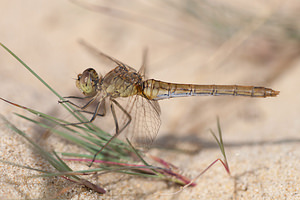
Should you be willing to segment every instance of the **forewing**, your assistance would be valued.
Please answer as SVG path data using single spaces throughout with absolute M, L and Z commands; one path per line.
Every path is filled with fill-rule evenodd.
M 139 70 L 138 69 L 138 73 L 143 77 L 144 80 L 145 78 L 146 72 L 147 60 L 148 50 L 146 47 L 143 52 L 143 55 L 142 64 Z
M 161 124 L 160 117 L 160 109 L 159 104 L 155 101 L 147 99 L 139 95 L 134 95 L 136 96 L 128 97 L 125 99 L 120 98 L 115 100 L 119 102 L 119 103 L 128 113 L 131 117 L 132 121 L 123 131 L 120 135 L 126 136 L 133 143 L 137 146 L 149 147 L 154 140 L 157 134 Z M 145 72 L 147 56 L 147 49 L 144 50 L 142 66 L 138 72 L 133 68 L 110 56 L 98 50 L 89 44 L 82 40 L 79 42 L 86 48 L 98 56 L 103 57 L 109 60 L 114 63 L 118 66 L 122 66 L 126 67 L 129 72 L 136 72 L 140 74 L 143 79 L 145 78 Z M 116 105 L 114 107 L 116 111 L 117 120 L 120 131 L 126 125 L 129 119 L 127 115 Z
M 101 57 L 99 58 L 104 58 L 108 60 L 113 63 L 115 63 L 116 66 L 124 66 L 130 71 L 135 72 L 137 71 L 133 68 L 120 61 L 119 60 L 112 57 L 108 55 L 97 49 L 90 44 L 83 40 L 79 40 L 79 43 L 83 46 L 89 51 L 96 55 L 97 56 Z

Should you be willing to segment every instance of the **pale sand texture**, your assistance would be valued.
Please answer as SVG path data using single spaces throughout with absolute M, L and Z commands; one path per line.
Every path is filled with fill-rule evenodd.
M 220 163 L 211 168 L 206 174 L 196 181 L 197 187 L 187 189 L 177 195 L 170 195 L 179 190 L 179 186 L 165 182 L 143 178 L 125 177 L 119 174 L 107 175 L 91 180 L 110 191 L 105 195 L 101 195 L 70 183 L 60 178 L 43 178 L 31 179 L 26 177 L 37 173 L 0 163 L 0 199 L 20 199 L 53 198 L 64 188 L 71 187 L 57 198 L 84 199 L 256 199 L 300 199 L 300 144 L 300 95 L 299 91 L 300 79 L 299 39 L 300 27 L 295 13 L 299 13 L 300 7 L 298 0 L 284 2 L 276 13 L 278 18 L 273 18 L 273 28 L 262 27 L 252 34 L 243 44 L 234 48 L 234 43 L 239 41 L 239 34 L 231 42 L 229 38 L 246 24 L 236 24 L 234 16 L 231 12 L 223 10 L 223 5 L 215 2 L 213 8 L 199 10 L 198 15 L 205 18 L 200 20 L 180 13 L 176 7 L 160 3 L 133 2 L 129 5 L 115 1 L 110 2 L 111 7 L 126 9 L 129 13 L 156 19 L 178 27 L 179 32 L 172 29 L 173 35 L 166 30 L 159 31 L 164 26 L 156 21 L 157 28 L 146 27 L 151 23 L 144 21 L 146 25 L 129 20 L 121 20 L 86 10 L 67 1 L 40 1 L 36 0 L 18 1 L 0 0 L 0 40 L 62 95 L 78 94 L 72 78 L 91 65 L 104 74 L 111 68 L 104 66 L 95 58 L 78 45 L 77 40 L 83 38 L 101 50 L 135 68 L 140 66 L 143 47 L 149 47 L 148 77 L 161 80 L 185 83 L 262 85 L 282 91 L 278 98 L 259 99 L 236 97 L 198 97 L 167 100 L 160 102 L 162 110 L 162 124 L 156 146 L 174 147 L 198 151 L 193 154 L 181 153 L 160 149 L 151 150 L 152 154 L 157 155 L 179 167 L 186 176 L 194 177 L 221 155 L 208 129 L 216 130 L 216 116 L 220 117 L 229 163 L 235 181 L 227 175 Z M 17 103 L 54 115 L 62 115 L 56 97 L 52 94 L 4 50 L 0 48 L 0 96 Z M 0 159 L 34 167 L 51 170 L 51 166 L 32 151 L 27 142 L 8 129 L 0 122 Z M 0 101 L 1 114 L 29 135 L 38 138 L 42 131 L 12 114 L 26 112 Z M 248 5 L 233 4 L 240 13 L 254 13 L 253 17 L 266 16 L 272 4 L 271 0 L 266 6 L 254 1 Z M 233 23 L 232 28 L 223 33 L 214 34 L 214 30 L 206 30 L 205 23 L 212 23 L 213 17 L 208 22 L 208 13 Z M 53 148 L 59 152 L 69 151 L 80 152 L 79 148 L 54 136 L 47 140 L 47 148 Z M 279 27 L 283 24 L 295 28 L 288 33 L 298 34 L 298 39 L 288 39 L 286 32 Z M 70 163 L 73 169 L 85 169 L 86 165 Z M 229 45 L 219 51 L 222 41 L 227 41 Z M 228 47 L 233 47 L 233 51 L 227 55 Z M 257 20 L 253 27 L 261 22 Z

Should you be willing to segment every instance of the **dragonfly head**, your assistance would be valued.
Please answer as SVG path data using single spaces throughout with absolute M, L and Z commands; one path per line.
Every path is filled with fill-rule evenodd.
M 97 92 L 98 88 L 98 86 L 102 78 L 101 74 L 99 79 L 99 77 L 96 71 L 92 68 L 87 68 L 82 74 L 78 74 L 76 82 L 76 87 L 86 96 L 95 96 Z

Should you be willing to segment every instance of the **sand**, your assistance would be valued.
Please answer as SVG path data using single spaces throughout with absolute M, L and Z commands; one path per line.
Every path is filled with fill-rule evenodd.
M 0 5 L 0 40 L 60 93 L 66 96 L 78 94 L 73 79 L 86 68 L 93 67 L 103 74 L 111 69 L 111 65 L 105 66 L 94 56 L 79 45 L 77 40 L 82 38 L 114 57 L 137 69 L 141 66 L 142 52 L 145 47 L 149 48 L 148 69 L 148 77 L 171 82 L 209 84 L 233 84 L 266 86 L 281 91 L 280 95 L 275 98 L 260 99 L 237 97 L 199 97 L 181 98 L 161 101 L 162 117 L 162 125 L 156 141 L 149 153 L 158 156 L 179 167 L 183 174 L 192 178 L 196 176 L 217 158 L 223 157 L 208 129 L 217 130 L 215 119 L 219 116 L 231 173 L 230 177 L 219 162 L 196 181 L 197 187 L 190 187 L 179 193 L 180 187 L 172 183 L 146 178 L 139 178 L 117 174 L 112 174 L 88 179 L 108 190 L 104 196 L 60 178 L 28 178 L 39 173 L 0 163 L 0 199 L 46 199 L 53 198 L 78 199 L 300 199 L 300 149 L 299 144 L 300 118 L 300 96 L 298 92 L 300 68 L 299 41 L 286 33 L 300 34 L 296 14 L 300 7 L 298 1 L 288 1 L 273 12 L 272 18 L 264 24 L 262 19 L 267 19 L 274 3 L 264 5 L 258 1 L 250 5 L 239 4 L 229 5 L 218 3 L 209 6 L 187 7 L 196 9 L 197 13 L 188 15 L 184 11 L 170 4 L 143 2 L 124 3 L 116 1 L 102 4 L 120 10 L 112 16 L 89 11 L 68 1 L 11 1 L 1 0 Z M 1 47 L 0 52 L 0 63 L 1 97 L 52 115 L 63 116 L 57 97 L 52 94 Z M 1 121 L 0 126 L 0 159 L 46 170 L 52 170 L 51 166 L 36 153 L 25 140 L 10 130 Z M 24 111 L 1 101 L 0 105 L 1 113 L 19 128 L 35 139 L 39 139 L 43 131 L 14 115 L 14 112 L 30 115 Z M 51 136 L 45 143 L 48 148 L 60 152 L 68 151 L 81 152 L 81 149 L 55 136 Z M 254 17 L 244 23 L 239 24 L 234 11 Z M 70 163 L 74 170 L 88 168 L 85 164 Z M 212 23 L 220 19 L 225 24 L 207 25 Z M 294 32 L 289 32 L 283 27 L 294 27 Z M 186 150 L 181 152 L 170 150 L 175 148 Z M 135 16 L 127 20 L 126 16 Z M 234 8 L 231 12 L 227 7 Z

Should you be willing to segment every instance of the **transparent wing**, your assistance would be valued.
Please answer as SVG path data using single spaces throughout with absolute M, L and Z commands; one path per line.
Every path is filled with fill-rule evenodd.
M 147 60 L 148 54 L 148 50 L 146 47 L 143 52 L 143 55 L 142 64 L 139 70 L 138 69 L 138 73 L 143 77 L 144 80 L 145 78 L 146 72 Z
M 124 99 L 117 100 L 130 115 L 132 119 L 131 123 L 127 127 L 121 135 L 126 137 L 133 143 L 135 147 L 140 147 L 149 148 L 152 143 L 156 137 L 161 124 L 160 115 L 160 108 L 158 102 L 150 100 L 138 95 L 125 99 L 127 99 L 127 102 L 123 101 Z M 128 122 L 128 118 L 124 113 L 120 119 L 120 127 L 122 127 Z
M 136 95 L 131 97 L 114 99 L 128 112 L 132 119 L 131 123 L 126 127 L 120 135 L 120 137 L 124 136 L 128 138 L 135 146 L 139 146 L 148 147 L 152 144 L 157 134 L 161 124 L 160 115 L 160 109 L 159 104 L 155 101 L 147 99 L 139 95 Z M 102 52 L 98 50 L 91 45 L 82 40 L 79 42 L 86 48 L 98 56 L 103 57 L 120 66 L 124 66 L 131 72 L 137 72 L 135 69 L 129 66 L 114 58 L 109 56 Z M 116 114 L 118 120 L 119 128 L 122 129 L 129 120 L 125 113 L 115 106 Z M 142 65 L 138 72 L 145 79 L 146 64 L 147 60 L 147 49 L 145 49 L 143 55 L 143 60 Z
M 124 66 L 128 68 L 128 70 L 130 70 L 135 72 L 137 71 L 133 68 L 114 58 L 110 56 L 109 56 L 101 51 L 97 49 L 85 41 L 81 39 L 80 41 L 79 39 L 79 43 L 89 51 L 96 55 L 97 56 L 101 58 L 104 58 L 110 61 L 111 62 L 116 64 L 116 66 Z

